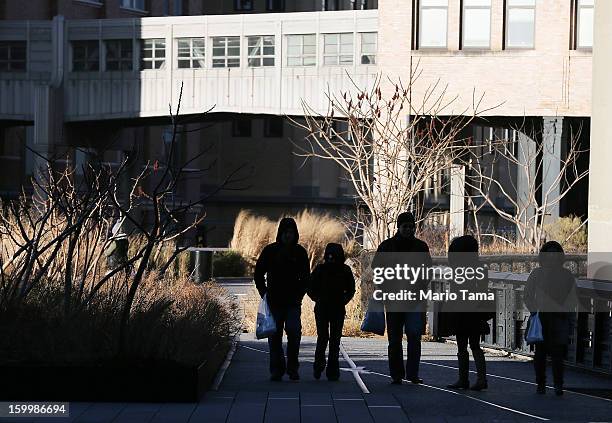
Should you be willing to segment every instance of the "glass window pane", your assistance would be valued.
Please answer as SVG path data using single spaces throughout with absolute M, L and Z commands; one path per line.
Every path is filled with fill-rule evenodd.
M 294 46 L 298 46 L 302 44 L 301 41 L 301 36 L 288 36 L 287 39 L 288 45 L 289 47 Z
M 345 44 L 341 45 L 341 47 L 340 52 L 344 54 L 352 54 L 353 50 L 353 46 L 352 43 L 350 44 Z
M 221 67 L 225 67 L 225 59 L 213 59 L 213 68 Z
M 248 53 L 249 56 L 257 56 L 261 54 L 260 49 L 259 47 L 250 47 Z
M 447 9 L 421 9 L 420 40 L 420 47 L 446 47 L 447 13 Z
M 464 46 L 469 47 L 490 47 L 490 9 L 465 9 L 464 28 Z
M 274 47 L 264 47 L 263 50 L 263 54 L 266 55 L 274 55 Z
M 316 44 L 316 39 L 314 34 L 310 34 L 312 35 L 306 35 L 303 37 L 303 41 L 304 45 L 310 45 L 315 46 Z
M 324 54 L 337 54 L 338 52 L 338 45 L 336 44 L 329 44 L 331 45 L 326 44 L 324 50 Z
M 535 6 L 536 4 L 536 0 L 508 0 L 508 6 Z
M 177 45 L 179 50 L 183 49 L 187 49 L 187 51 L 190 47 L 190 45 L 189 40 L 178 40 L 178 44 Z
M 353 42 L 353 34 L 349 33 L 342 33 L 340 37 L 340 42 L 343 44 L 352 44 Z
M 305 56 L 303 62 L 304 66 L 312 66 L 316 65 L 316 60 L 314 56 Z
M 213 48 L 217 47 L 221 47 L 224 48 L 225 46 L 225 38 L 224 38 L 217 37 L 213 38 Z
M 290 66 L 300 66 L 301 64 L 301 58 L 297 57 L 288 57 L 287 60 L 287 65 Z
M 194 48 L 205 48 L 205 40 L 202 38 L 196 38 L 194 39 L 193 40 L 193 44 Z
M 227 43 L 229 47 L 239 47 L 240 43 L 240 41 L 239 37 L 229 37 Z
M 259 58 L 249 58 L 248 61 L 248 66 L 253 67 L 260 67 L 261 65 L 261 59 Z
M 324 65 L 337 65 L 338 63 L 338 56 L 325 56 L 324 59 Z
M 448 6 L 448 0 L 421 0 L 421 6 L 425 7 L 432 6 L 444 6 L 444 7 Z
M 193 53 L 194 57 L 204 57 L 205 55 L 205 48 L 203 47 L 194 47 L 194 49 Z
M 228 56 L 239 56 L 240 54 L 240 48 L 232 47 L 233 48 L 228 48 Z
M 155 52 L 155 57 L 158 58 L 164 58 L 165 56 L 165 50 L 163 49 L 156 49 Z
M 299 46 L 289 46 L 287 50 L 287 54 L 291 56 L 296 56 L 301 54 L 301 47 Z
M 338 42 L 338 34 L 328 34 L 324 36 L 325 45 L 327 46 L 329 44 L 337 44 Z
M 213 56 L 218 56 L 220 57 L 225 56 L 225 48 L 222 48 L 217 47 L 213 48 Z
M 228 59 L 228 67 L 239 67 L 240 65 L 240 60 L 237 58 L 230 58 L 232 59 Z
M 594 8 L 582 8 L 579 13 L 578 34 L 578 47 L 593 47 L 593 30 Z
M 182 69 L 185 68 L 190 68 L 190 60 L 179 60 L 178 63 L 178 68 Z
M 274 46 L 275 44 L 275 40 L 273 36 L 267 36 L 265 37 L 264 38 L 264 46 Z
M 351 65 L 353 62 L 353 56 L 351 55 L 342 55 L 344 56 L 340 56 L 340 63 L 344 65 Z
M 275 62 L 275 59 L 273 58 L 264 58 L 263 61 L 263 66 L 274 66 Z
M 464 0 L 464 6 L 467 7 L 471 6 L 484 7 L 490 7 L 491 5 L 491 0 Z
M 314 45 L 304 45 L 303 52 L 305 54 L 316 54 L 316 46 Z
M 513 47 L 534 47 L 534 25 L 535 11 L 532 9 L 509 9 L 508 14 L 508 46 Z

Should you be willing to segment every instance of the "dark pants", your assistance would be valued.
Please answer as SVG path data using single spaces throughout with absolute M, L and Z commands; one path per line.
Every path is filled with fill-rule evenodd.
M 297 372 L 299 366 L 298 359 L 301 336 L 301 308 L 298 304 L 294 306 L 271 306 L 271 311 L 276 323 L 277 329 L 276 333 L 268 338 L 270 357 L 270 374 L 281 376 L 286 372 L 288 373 Z M 285 363 L 285 356 L 282 343 L 283 333 L 283 329 L 287 335 L 287 360 Z
M 473 356 L 477 371 L 478 379 L 480 382 L 486 381 L 486 365 L 484 353 L 480 346 L 480 334 L 457 334 L 456 339 L 458 351 L 458 357 L 460 377 L 460 382 L 467 382 L 469 378 L 469 354 L 467 349 L 469 344 Z
M 418 312 L 386 312 L 386 318 L 387 322 L 388 348 L 389 369 L 393 380 L 402 379 L 412 379 L 418 377 L 421 352 L 421 338 L 423 331 L 423 326 L 422 313 Z M 405 368 L 404 369 L 403 350 L 402 341 L 405 332 L 407 339 L 407 359 Z
M 535 346 L 534 365 L 536 376 L 536 383 L 539 385 L 546 385 L 546 360 L 547 356 L 551 356 L 554 387 L 563 387 L 563 381 L 564 365 L 563 361 L 565 356 L 566 346 L 562 344 L 551 344 L 545 342 L 541 343 L 536 343 Z
M 326 374 L 328 378 L 337 379 L 339 376 L 339 360 L 340 344 L 345 314 L 344 308 L 329 308 L 316 304 L 314 309 L 317 329 L 317 341 L 314 366 L 315 371 L 322 372 L 326 367 L 325 352 L 329 341 L 329 351 Z

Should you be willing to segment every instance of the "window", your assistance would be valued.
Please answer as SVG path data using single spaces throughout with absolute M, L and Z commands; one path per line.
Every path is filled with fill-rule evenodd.
M 275 53 L 275 36 L 248 36 L 248 67 L 275 66 L 275 61 L 274 55 Z
M 287 66 L 316 66 L 316 36 L 313 34 L 308 34 L 306 35 L 289 35 L 287 38 Z
M 577 48 L 592 48 L 593 44 L 593 33 L 594 11 L 594 0 L 578 0 L 577 15 L 577 40 L 576 44 Z
M 447 44 L 447 32 L 448 0 L 420 0 L 419 33 L 419 48 L 446 48 Z
M 141 69 L 145 70 L 148 69 L 163 69 L 165 65 L 165 39 L 146 39 L 142 40 L 141 49 Z
M 244 117 L 238 117 L 233 120 L 232 133 L 232 137 L 251 137 L 251 119 Z
M 341 34 L 324 34 L 324 65 L 353 65 L 353 33 L 343 33 Z
M 253 6 L 254 0 L 235 0 L 234 7 L 235 11 L 251 11 L 253 10 Z
M 133 68 L 133 49 L 132 40 L 105 40 L 106 58 L 106 70 L 111 71 L 131 71 Z
M 361 33 L 361 64 L 367 65 L 368 64 L 376 64 L 377 42 L 377 33 Z
M 462 46 L 468 48 L 490 48 L 491 17 L 491 0 L 464 0 L 463 5 Z
M 180 38 L 177 40 L 178 62 L 178 68 L 182 69 L 189 68 L 203 68 L 206 66 L 205 61 L 205 38 Z
M 506 40 L 507 38 L 506 46 L 512 48 L 534 48 L 535 28 L 535 4 L 536 0 L 507 0 L 507 20 L 506 25 L 507 29 Z
M 265 118 L 264 131 L 264 136 L 271 138 L 279 138 L 283 137 L 283 130 L 284 118 L 281 116 L 269 116 Z
M 339 0 L 324 0 L 324 6 L 326 11 L 340 10 L 339 5 Z
M 24 41 L 0 41 L 0 72 L 26 72 L 27 54 L 26 52 L 27 48 L 27 43 Z
M 98 40 L 88 40 L 84 41 L 72 41 L 73 62 L 72 71 L 99 71 L 100 67 L 99 65 L 100 59 L 99 44 Z
M 145 10 L 145 0 L 121 0 L 121 6 L 125 8 L 136 9 L 141 10 Z
M 240 37 L 213 37 L 213 68 L 240 67 Z
M 266 3 L 266 10 L 269 11 L 281 12 L 285 10 L 285 7 L 284 0 L 267 0 Z

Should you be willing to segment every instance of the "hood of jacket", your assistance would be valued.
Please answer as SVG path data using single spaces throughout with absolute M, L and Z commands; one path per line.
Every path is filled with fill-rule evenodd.
M 333 257 L 336 263 L 340 263 L 341 264 L 345 262 L 345 255 L 343 249 L 341 245 L 337 243 L 328 243 L 325 249 L 324 259 L 327 263 L 329 257 Z
M 295 232 L 296 236 L 295 237 L 294 244 L 297 244 L 299 240 L 299 234 L 298 230 L 297 225 L 294 219 L 289 217 L 284 217 L 279 223 L 276 239 L 277 242 L 281 242 L 282 233 L 289 229 L 291 229 Z

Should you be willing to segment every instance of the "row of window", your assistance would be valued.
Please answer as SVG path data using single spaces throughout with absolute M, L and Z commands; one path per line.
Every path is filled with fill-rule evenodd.
M 241 12 L 249 12 L 255 10 L 255 0 L 234 0 L 234 10 Z M 280 12 L 285 10 L 285 0 L 265 0 L 266 11 Z M 342 0 L 322 0 L 322 6 L 323 10 L 342 10 Z M 353 9 L 368 9 L 368 0 L 352 0 L 352 5 Z
M 535 48 L 535 28 L 536 0 L 505 0 L 505 21 L 504 46 L 510 48 Z M 416 44 L 418 48 L 447 48 L 448 10 L 448 0 L 418 0 L 418 40 Z M 491 0 L 462 0 L 461 44 L 462 48 L 490 48 L 491 32 Z M 575 35 L 572 48 L 592 48 L 593 37 L 594 0 L 573 0 L 572 9 L 572 30 Z
M 97 40 L 72 41 L 72 71 L 98 71 L 103 68 L 108 71 L 132 71 L 134 64 L 134 44 L 132 40 L 105 40 L 101 43 Z M 354 33 L 338 33 L 336 34 L 323 34 L 323 65 L 330 66 L 336 65 L 343 66 L 352 65 L 354 61 Z M 287 66 L 315 66 L 317 62 L 317 36 L 313 34 L 287 36 L 287 51 L 286 62 Z M 211 64 L 213 68 L 235 68 L 241 66 L 241 37 L 235 36 L 211 37 L 212 51 Z M 207 68 L 206 55 L 206 38 L 176 38 L 176 67 L 181 69 Z M 275 36 L 246 36 L 247 67 L 275 67 L 275 56 L 276 44 Z M 166 39 L 140 39 L 140 70 L 163 69 L 166 65 Z M 361 43 L 360 56 L 360 64 L 376 64 L 377 33 L 359 33 Z M 100 65 L 103 56 L 105 66 Z

